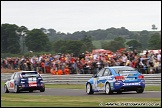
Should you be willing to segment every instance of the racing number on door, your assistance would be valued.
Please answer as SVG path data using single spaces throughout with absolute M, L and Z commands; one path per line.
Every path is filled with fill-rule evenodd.
M 10 82 L 10 88 L 13 88 L 14 87 L 14 83 Z

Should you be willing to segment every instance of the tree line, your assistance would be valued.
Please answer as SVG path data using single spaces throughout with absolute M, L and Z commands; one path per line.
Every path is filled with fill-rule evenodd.
M 101 48 L 114 51 L 127 46 L 130 46 L 137 50 L 154 49 L 161 49 L 161 31 L 149 31 L 145 30 L 141 31 L 130 31 L 125 28 L 126 27 L 116 28 L 109 28 L 105 30 L 97 29 L 99 30 L 83 31 L 77 31 L 73 33 L 67 33 L 67 34 L 60 32 L 55 31 L 57 30 L 51 29 L 46 29 L 44 28 L 28 30 L 28 28 L 24 26 L 18 26 L 15 24 L 1 24 L 1 53 L 22 54 L 23 54 L 30 51 L 37 52 L 45 52 L 66 53 L 73 53 L 77 56 L 81 53 L 87 51 L 91 52 L 95 47 L 92 43 L 92 41 L 97 40 L 103 40 L 101 43 Z M 131 39 L 130 41 L 126 42 L 126 39 Z M 112 40 L 108 42 L 104 40 Z

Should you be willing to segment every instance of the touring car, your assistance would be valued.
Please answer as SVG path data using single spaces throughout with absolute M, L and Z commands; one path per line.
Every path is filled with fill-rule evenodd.
M 8 79 L 8 80 L 4 85 L 4 89 L 5 93 L 13 92 L 17 93 L 21 91 L 26 91 L 33 92 L 35 90 L 40 90 L 40 92 L 44 92 L 45 90 L 45 85 L 43 81 L 43 79 L 39 73 L 35 71 L 22 71 L 18 72 L 15 72 L 12 74 L 10 79 Z
M 86 82 L 86 93 L 89 94 L 93 94 L 95 92 L 103 92 L 103 91 L 107 94 L 112 94 L 114 92 L 121 93 L 127 91 L 136 91 L 138 93 L 143 93 L 145 86 L 145 82 L 144 75 L 139 72 L 134 68 L 127 66 L 114 66 L 112 67 L 105 67 L 103 68 L 96 74 Z

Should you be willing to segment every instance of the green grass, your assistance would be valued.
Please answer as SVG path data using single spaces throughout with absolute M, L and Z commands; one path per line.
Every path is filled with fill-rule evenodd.
M 85 89 L 85 85 L 81 84 L 45 84 L 45 87 L 48 88 L 59 88 L 72 89 Z M 145 91 L 161 91 L 161 86 L 160 85 L 158 86 L 152 86 L 150 85 L 145 87 Z M 4 84 L 4 82 L 1 82 L 1 86 L 5 85 Z
M 62 106 L 69 107 L 91 107 L 99 107 L 99 105 L 102 101 L 103 106 L 105 106 L 105 103 L 110 102 L 116 103 L 129 102 L 136 102 L 140 103 L 144 102 L 151 103 L 157 103 L 161 105 L 161 99 L 159 98 L 133 98 L 123 97 L 117 98 L 113 97 L 101 96 L 87 96 L 89 95 L 83 96 L 47 96 L 33 95 L 15 94 L 1 94 L 1 107 L 64 107 Z
M 85 89 L 85 85 L 80 84 L 76 85 L 78 84 L 46 84 L 46 87 L 49 88 L 61 88 L 74 89 Z M 161 91 L 161 86 L 149 86 L 151 85 L 145 87 L 145 91 Z
M 161 86 L 160 85 L 158 86 L 145 86 L 145 91 L 161 91 Z

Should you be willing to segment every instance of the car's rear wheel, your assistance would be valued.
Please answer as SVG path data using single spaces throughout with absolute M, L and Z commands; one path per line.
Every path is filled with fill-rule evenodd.
M 90 83 L 89 82 L 86 86 L 86 93 L 89 94 L 93 94 L 94 92 L 93 93 L 92 87 Z
M 108 94 L 112 94 L 111 87 L 110 89 L 110 84 L 108 83 L 106 83 L 105 88 L 105 93 Z
M 141 89 L 137 89 L 136 92 L 139 93 L 143 93 L 144 89 L 142 87 Z
M 6 84 L 5 83 L 4 88 L 5 93 L 9 93 L 9 91 Z
M 117 94 L 121 94 L 123 92 L 121 91 L 117 91 Z
M 45 92 L 45 88 L 41 88 L 40 91 L 41 92 Z
M 20 91 L 18 85 L 14 85 L 14 91 L 15 93 L 19 93 Z

